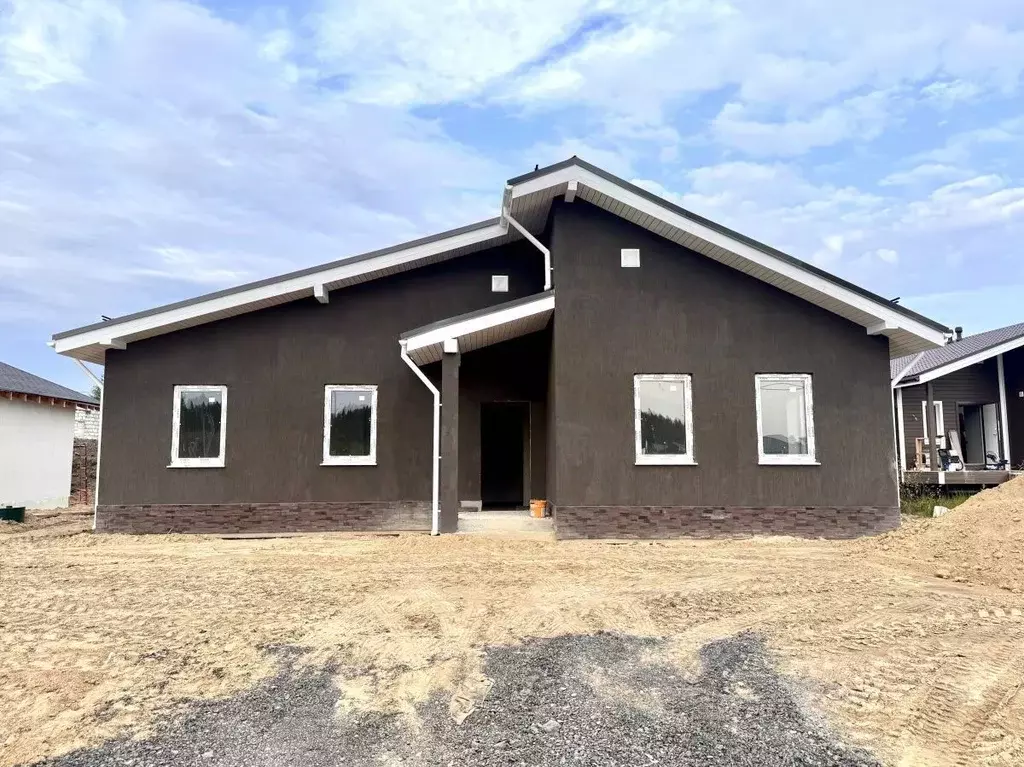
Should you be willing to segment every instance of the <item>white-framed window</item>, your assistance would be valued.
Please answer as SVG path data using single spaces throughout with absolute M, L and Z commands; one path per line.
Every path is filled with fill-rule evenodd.
M 326 385 L 325 389 L 324 410 L 323 465 L 376 465 L 377 421 L 377 385 Z
M 812 376 L 808 374 L 760 374 L 755 376 L 756 411 L 759 463 L 773 465 L 817 465 L 813 416 Z
M 933 401 L 933 405 L 935 409 L 936 429 L 938 436 L 937 446 L 944 449 L 946 439 L 945 435 L 943 409 L 943 401 Z M 924 445 L 930 445 L 929 434 L 929 428 L 927 414 L 927 400 L 922 400 L 922 432 L 924 435 Z
M 695 465 L 692 414 L 692 395 L 691 376 L 686 374 L 639 374 L 634 376 L 635 456 L 637 465 Z
M 171 457 L 170 468 L 216 468 L 225 466 L 227 398 L 227 387 L 222 385 L 179 385 L 174 387 Z

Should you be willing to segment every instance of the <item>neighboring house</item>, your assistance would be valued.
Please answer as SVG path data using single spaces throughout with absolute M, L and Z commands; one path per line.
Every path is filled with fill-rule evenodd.
M 559 537 L 722 535 L 761 532 L 844 537 L 898 526 L 897 476 L 892 433 L 889 360 L 944 344 L 946 327 L 690 212 L 573 157 L 507 182 L 500 217 L 405 244 L 54 335 L 56 352 L 106 366 L 96 527 L 101 531 L 262 531 L 408 529 L 456 530 L 459 508 L 521 507 L 531 498 L 548 499 Z
M 25 506 L 31 508 L 59 508 L 68 506 L 71 487 L 76 408 L 98 410 L 99 403 L 93 398 L 0 362 L 0 505 Z
M 958 337 L 941 348 L 893 360 L 891 365 L 901 466 L 909 482 L 955 484 L 995 484 L 1008 478 L 1007 470 L 1024 468 L 1024 327 L 1023 323 L 966 337 Z M 949 450 L 960 459 L 964 470 L 937 475 L 942 463 L 938 450 Z M 934 463 L 930 437 L 932 433 L 939 435 Z M 929 419 L 928 400 L 933 404 Z

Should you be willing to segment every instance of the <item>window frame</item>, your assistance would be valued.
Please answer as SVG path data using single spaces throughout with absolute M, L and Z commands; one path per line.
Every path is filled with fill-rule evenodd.
M 225 467 L 228 390 L 227 385 L 175 385 L 173 396 L 171 460 L 167 468 L 221 468 Z M 181 398 L 182 393 L 218 390 L 221 398 L 221 414 L 219 452 L 219 457 L 179 458 L 180 434 Z
M 817 458 L 814 422 L 813 375 L 805 373 L 765 373 L 755 375 L 755 401 L 758 457 L 760 465 L 793 465 L 816 466 L 821 465 Z M 799 381 L 804 385 L 805 396 L 804 401 L 805 418 L 807 426 L 807 454 L 765 454 L 764 449 L 761 388 L 762 382 L 785 383 Z
M 634 400 L 634 433 L 635 465 L 663 465 L 696 466 L 693 421 L 692 375 L 688 374 L 635 374 L 633 378 Z M 652 455 L 643 453 L 641 426 L 641 406 L 640 383 L 653 381 L 677 383 L 683 385 L 683 405 L 687 446 L 687 452 L 680 454 L 666 454 Z
M 377 385 L 327 384 L 324 388 L 323 431 L 323 450 L 321 466 L 375 466 L 377 462 L 377 423 L 378 389 Z M 335 456 L 330 454 L 330 438 L 331 394 L 336 391 L 357 391 L 362 392 L 369 391 L 371 395 L 370 436 L 370 449 L 368 455 L 360 456 Z
M 947 437 L 944 422 L 944 404 L 942 400 L 933 400 L 933 405 L 936 411 L 936 427 L 938 439 L 937 445 L 939 449 L 945 449 Z M 928 436 L 927 401 L 926 399 L 922 401 L 922 425 L 923 445 L 930 446 L 930 440 Z

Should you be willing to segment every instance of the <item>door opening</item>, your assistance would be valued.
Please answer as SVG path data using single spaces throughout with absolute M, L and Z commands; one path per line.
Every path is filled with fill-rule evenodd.
M 515 509 L 528 507 L 527 474 L 529 446 L 529 402 L 502 402 L 498 403 L 481 403 L 481 498 L 484 509 Z
M 961 418 L 961 438 L 963 443 L 964 459 L 967 464 L 984 466 L 989 460 L 989 454 L 997 459 L 1002 457 L 998 408 L 996 404 L 989 403 L 981 405 L 969 404 L 960 406 Z

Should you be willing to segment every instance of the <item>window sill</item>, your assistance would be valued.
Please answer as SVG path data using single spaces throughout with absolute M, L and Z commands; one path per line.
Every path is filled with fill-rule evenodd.
M 225 466 L 224 461 L 216 461 L 218 462 L 200 463 L 174 463 L 168 464 L 166 468 L 173 469 L 195 469 L 218 468 L 224 468 Z
M 693 459 L 689 457 L 673 456 L 643 456 L 635 458 L 635 465 L 640 466 L 648 465 L 655 466 L 698 466 L 697 462 Z
M 821 466 L 820 462 L 814 459 L 787 458 L 783 459 L 769 459 L 761 458 L 758 465 L 767 466 Z
M 376 466 L 378 462 L 373 458 L 359 458 L 341 459 L 336 458 L 328 460 L 321 461 L 321 467 L 340 466 Z

